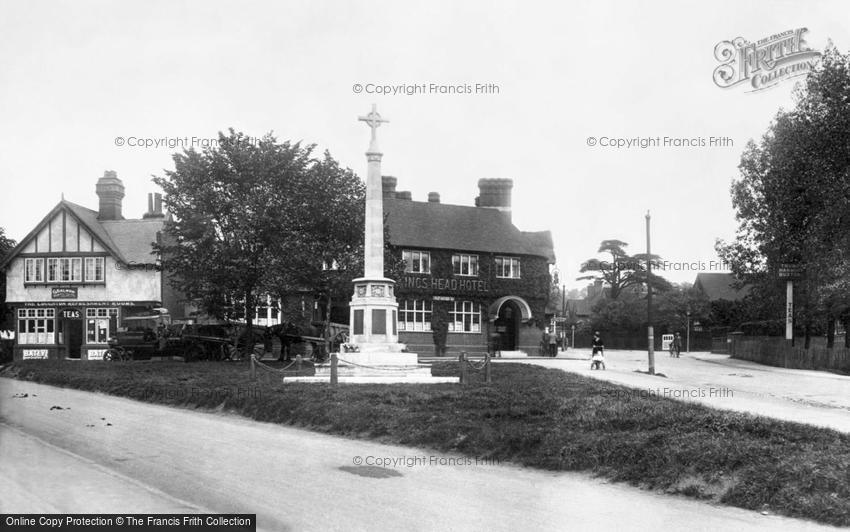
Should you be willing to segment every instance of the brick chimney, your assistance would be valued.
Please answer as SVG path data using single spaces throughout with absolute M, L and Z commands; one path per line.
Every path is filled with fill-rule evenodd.
M 396 198 L 396 194 L 397 178 L 390 176 L 382 176 L 382 190 L 384 199 L 392 199 Z
M 104 172 L 104 175 L 98 181 L 96 185 L 96 193 L 99 198 L 99 205 L 98 220 L 120 220 L 124 219 L 122 212 L 122 200 L 125 194 L 125 190 L 122 182 L 117 176 L 115 171 L 110 170 Z
M 408 201 L 412 200 L 412 193 L 409 191 L 400 191 L 396 193 L 396 199 L 403 200 L 408 200 Z
M 428 195 L 428 202 L 433 203 L 440 203 L 440 194 L 437 192 L 429 192 Z
M 505 213 L 510 217 L 511 211 L 511 192 L 513 185 L 512 179 L 494 178 L 483 178 L 478 181 L 479 195 L 475 201 L 475 205 L 479 207 L 494 208 Z
M 164 218 L 165 216 L 162 210 L 162 197 L 160 193 L 148 193 L 148 210 L 143 216 L 144 219 L 157 218 Z

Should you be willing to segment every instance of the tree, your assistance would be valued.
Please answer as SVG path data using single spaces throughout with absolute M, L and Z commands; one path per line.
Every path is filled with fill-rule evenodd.
M 850 56 L 840 54 L 834 48 L 826 51 L 820 66 L 811 72 L 795 93 L 796 105 L 791 111 L 780 110 L 759 143 L 749 142 L 741 158 L 740 177 L 732 183 L 731 194 L 739 225 L 735 240 L 730 243 L 719 241 L 716 246 L 719 254 L 744 281 L 778 297 L 784 287 L 775 274 L 783 263 L 796 263 L 803 270 L 803 281 L 796 284 L 799 290 L 795 297 L 795 307 L 806 332 L 806 347 L 815 320 L 839 320 L 850 297 L 843 289 L 842 279 L 846 278 L 845 263 L 835 258 L 847 257 L 850 249 L 850 157 Z
M 166 192 L 165 203 L 173 219 L 166 222 L 166 236 L 156 247 L 162 258 L 162 267 L 174 274 L 172 284 L 190 298 L 198 300 L 209 314 L 222 318 L 227 312 L 228 301 L 241 301 L 250 335 L 256 298 L 268 294 L 284 293 L 297 287 L 303 290 L 333 290 L 333 278 L 321 264 L 351 264 L 361 243 L 363 185 L 352 171 L 342 168 L 326 153 L 322 159 L 312 158 L 313 147 L 287 142 L 279 143 L 270 133 L 257 141 L 231 129 L 228 136 L 220 132 L 218 146 L 199 151 L 186 150 L 173 156 L 176 168 L 153 180 Z
M 589 272 L 595 272 L 589 275 L 578 277 L 577 280 L 595 280 L 600 279 L 608 284 L 609 288 L 608 296 L 612 299 L 617 299 L 625 289 L 646 284 L 647 278 L 646 264 L 647 254 L 628 255 L 625 250 L 628 244 L 619 240 L 603 240 L 597 252 L 610 254 L 610 260 L 601 260 L 597 258 L 590 258 L 583 263 L 580 270 L 582 273 Z M 649 279 L 654 291 L 661 292 L 670 289 L 670 283 L 656 274 L 652 274 Z M 654 267 L 661 267 L 661 260 L 658 255 L 653 254 L 649 258 Z
M 6 276 L 2 275 L 0 278 L 0 329 L 6 323 L 10 311 L 6 305 L 5 301 L 6 295 Z M 15 240 L 8 238 L 5 233 L 5 229 L 0 226 L 0 261 L 3 261 L 16 245 Z
M 711 306 L 706 296 L 693 288 L 689 282 L 673 285 L 667 292 L 662 293 L 653 301 L 654 305 L 653 315 L 655 319 L 655 326 L 658 331 L 666 331 L 670 333 L 681 332 L 687 329 L 688 319 L 709 325 L 711 324 Z

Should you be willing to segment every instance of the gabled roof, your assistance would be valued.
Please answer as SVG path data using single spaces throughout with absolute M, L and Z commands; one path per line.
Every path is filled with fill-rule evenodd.
M 488 208 L 394 199 L 385 199 L 383 203 L 389 229 L 389 240 L 392 245 L 415 247 L 539 256 L 554 263 L 554 253 L 550 231 L 534 232 L 522 232 L 513 225 L 506 214 L 492 208 Z
M 737 278 L 731 273 L 702 272 L 697 274 L 694 287 L 704 293 L 710 301 L 723 300 L 736 301 L 745 297 L 750 291 L 750 286 L 744 286 L 740 289 L 736 288 Z
M 100 242 L 109 251 L 118 258 L 125 262 L 118 248 L 104 229 L 97 218 L 98 212 L 65 200 L 60 201 L 59 206 L 66 206 L 82 225 L 88 229 Z M 52 212 L 44 219 L 47 221 L 52 218 Z
M 40 232 L 60 211 L 65 210 L 90 232 L 94 239 L 118 260 L 124 263 L 152 264 L 155 260 L 151 254 L 151 243 L 156 241 L 156 236 L 163 226 L 163 218 L 157 218 L 138 220 L 97 220 L 98 212 L 63 199 L 50 211 L 28 235 L 11 251 L 0 265 L 4 269 Z
M 591 316 L 591 301 L 584 299 L 567 299 L 567 308 L 569 313 L 573 314 L 578 317 L 587 316 Z

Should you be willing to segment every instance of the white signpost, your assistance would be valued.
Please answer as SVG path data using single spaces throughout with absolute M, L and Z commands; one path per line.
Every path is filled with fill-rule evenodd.
M 779 269 L 779 277 L 786 280 L 786 332 L 785 337 L 788 341 L 793 343 L 794 336 L 793 325 L 794 310 L 793 299 L 793 281 L 801 276 L 801 266 L 794 264 L 782 264 Z

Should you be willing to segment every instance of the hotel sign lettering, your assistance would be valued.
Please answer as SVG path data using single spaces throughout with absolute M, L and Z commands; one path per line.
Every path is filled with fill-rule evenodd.
M 444 278 L 409 276 L 405 276 L 401 283 L 403 288 L 428 289 L 438 291 L 454 291 L 489 292 L 488 282 L 481 280 L 473 279 Z

